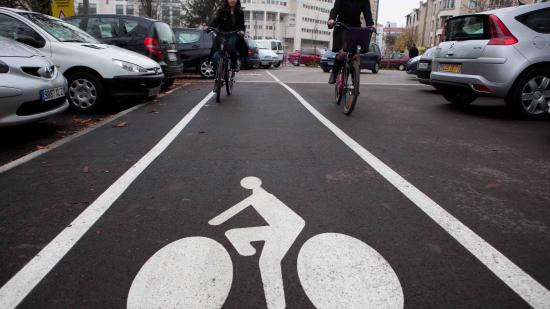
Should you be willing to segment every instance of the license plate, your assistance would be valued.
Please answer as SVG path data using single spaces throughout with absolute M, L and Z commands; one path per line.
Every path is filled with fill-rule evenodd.
M 332 62 L 328 62 L 329 67 L 330 66 L 333 66 L 335 64 Z
M 441 70 L 439 70 L 443 72 L 456 73 L 460 73 L 461 71 L 461 64 L 442 64 L 441 66 Z
M 148 94 L 148 96 L 154 96 L 159 94 L 160 92 L 160 87 L 154 87 L 156 88 L 149 89 Z
M 428 63 L 419 63 L 418 68 L 421 69 L 427 69 L 428 67 Z
M 177 57 L 175 53 L 168 53 L 168 60 L 171 61 L 177 61 Z
M 57 99 L 65 96 L 64 88 L 62 87 L 56 87 L 58 88 L 54 88 L 42 90 L 40 92 L 41 102 L 45 102 Z

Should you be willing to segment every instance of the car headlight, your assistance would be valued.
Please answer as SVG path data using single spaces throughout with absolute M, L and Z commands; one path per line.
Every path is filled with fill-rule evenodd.
M 7 64 L 0 60 L 0 73 L 8 73 L 9 71 L 9 66 Z
M 113 59 L 113 62 L 119 66 L 124 70 L 130 72 L 140 73 L 144 73 L 148 71 L 144 68 L 138 65 L 124 61 L 116 59 Z

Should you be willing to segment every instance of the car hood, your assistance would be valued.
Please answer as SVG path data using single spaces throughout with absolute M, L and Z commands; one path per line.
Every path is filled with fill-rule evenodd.
M 145 68 L 150 68 L 159 67 L 159 64 L 153 60 L 145 56 L 135 52 L 112 45 L 97 43 L 62 43 L 65 48 L 74 50 L 76 53 L 83 54 L 87 54 L 93 57 L 100 57 L 104 58 L 121 60 L 135 64 Z
M 17 57 L 28 58 L 36 56 L 42 56 L 42 54 L 36 49 L 26 45 L 18 42 L 14 40 L 3 37 L 0 37 L 0 57 Z

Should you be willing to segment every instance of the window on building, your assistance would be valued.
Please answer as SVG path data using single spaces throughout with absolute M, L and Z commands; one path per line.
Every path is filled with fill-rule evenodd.
M 119 15 L 124 15 L 124 8 L 122 4 L 117 4 L 116 7 L 116 14 Z
M 128 5 L 126 8 L 126 14 L 129 15 L 134 15 L 134 9 L 133 5 Z

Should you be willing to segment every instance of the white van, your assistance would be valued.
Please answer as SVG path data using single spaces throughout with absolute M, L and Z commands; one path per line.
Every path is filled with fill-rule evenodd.
M 68 96 L 71 107 L 79 111 L 88 112 L 95 110 L 109 97 L 126 97 L 131 96 L 152 97 L 158 94 L 164 75 L 159 64 L 147 57 L 137 53 L 111 45 L 102 44 L 85 32 L 76 27 L 56 18 L 38 13 L 8 8 L 0 8 L 0 36 L 8 37 L 36 48 L 49 57 L 59 70 L 68 80 Z
M 256 40 L 257 43 L 262 46 L 268 49 L 270 49 L 277 54 L 279 61 L 278 63 L 274 64 L 275 67 L 279 67 L 283 62 L 284 54 L 284 49 L 282 44 L 280 40 L 272 39 L 269 39 L 265 40 Z

